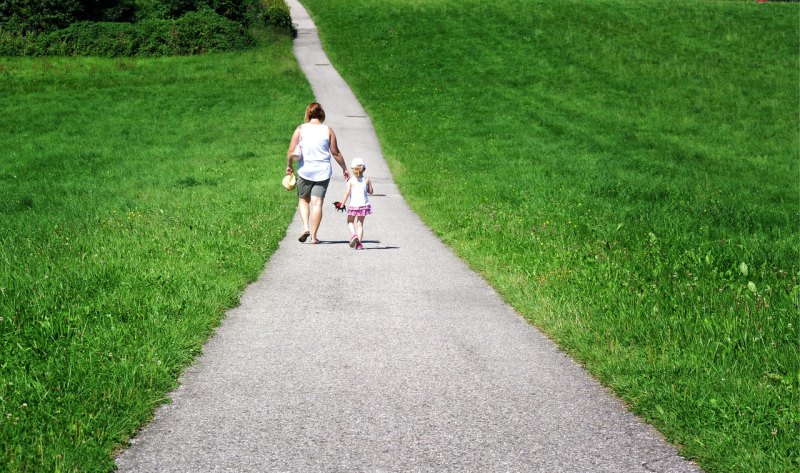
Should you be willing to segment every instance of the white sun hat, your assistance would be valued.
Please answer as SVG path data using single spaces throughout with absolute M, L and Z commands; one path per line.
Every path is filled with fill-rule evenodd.
M 358 166 L 361 166 L 363 170 L 366 170 L 366 166 L 364 160 L 360 158 L 354 158 L 351 162 L 351 168 L 354 168 Z
M 293 190 L 296 186 L 296 178 L 294 174 L 288 174 L 283 178 L 282 183 L 283 187 L 288 191 L 289 191 Z

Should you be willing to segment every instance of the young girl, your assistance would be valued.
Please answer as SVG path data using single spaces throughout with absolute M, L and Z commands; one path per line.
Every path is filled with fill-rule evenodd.
M 365 217 L 372 214 L 371 206 L 369 202 L 368 195 L 374 193 L 370 179 L 364 176 L 366 165 L 361 158 L 352 159 L 351 166 L 354 175 L 348 179 L 342 203 L 347 204 L 348 196 L 351 200 L 347 206 L 347 218 L 348 226 L 351 232 L 350 247 L 357 249 L 363 249 L 363 228 Z

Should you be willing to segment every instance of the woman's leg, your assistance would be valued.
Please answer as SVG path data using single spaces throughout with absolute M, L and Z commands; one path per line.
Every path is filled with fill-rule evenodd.
M 309 231 L 309 205 L 310 197 L 299 197 L 298 203 L 298 207 L 302 222 L 304 231 Z
M 317 233 L 321 222 L 324 198 L 315 196 L 312 195 L 310 199 L 310 225 L 311 239 L 312 243 L 318 242 Z

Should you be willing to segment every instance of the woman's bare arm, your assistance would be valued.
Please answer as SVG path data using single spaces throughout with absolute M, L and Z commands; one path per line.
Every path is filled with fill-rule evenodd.
M 287 153 L 287 165 L 286 174 L 293 174 L 292 163 L 292 157 L 295 150 L 299 142 L 300 134 L 300 127 L 298 126 L 292 136 L 289 147 Z
M 350 177 L 348 169 L 337 143 L 336 136 L 332 128 L 329 128 L 330 138 L 330 150 L 333 157 L 336 162 L 342 167 L 344 176 L 346 180 Z

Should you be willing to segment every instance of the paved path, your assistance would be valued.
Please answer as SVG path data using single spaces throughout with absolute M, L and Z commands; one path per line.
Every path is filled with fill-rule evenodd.
M 385 166 L 370 120 L 322 51 L 314 25 L 299 2 L 290 0 L 293 18 L 300 28 L 294 51 L 339 138 L 345 158 L 364 157 L 378 196 L 372 198 L 375 214 L 366 220 L 366 251 L 350 250 L 344 217 L 329 204 L 341 196 L 344 183 L 336 173 L 320 234 L 323 245 L 298 244 L 301 228 L 297 217 L 259 280 L 245 290 L 239 307 L 231 310 L 194 365 L 186 371 L 171 399 L 116 461 L 120 472 L 290 471 L 375 472 L 455 471 L 472 472 L 699 472 L 694 465 L 681 459 L 656 431 L 641 422 L 584 371 L 499 299 L 496 293 L 443 245 L 406 206 Z

